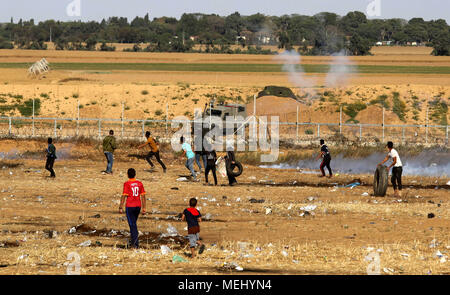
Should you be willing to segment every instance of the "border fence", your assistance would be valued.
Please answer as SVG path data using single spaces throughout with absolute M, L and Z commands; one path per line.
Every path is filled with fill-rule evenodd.
M 143 138 L 146 130 L 150 130 L 162 141 L 170 141 L 171 136 L 180 129 L 171 128 L 173 122 L 180 124 L 180 120 L 113 119 L 101 118 L 54 118 L 32 117 L 0 117 L 0 137 L 30 138 L 49 137 L 66 139 L 80 137 L 99 139 L 107 135 L 109 130 L 114 129 L 116 137 L 125 140 L 138 140 Z M 279 122 L 279 140 L 299 144 L 316 140 L 322 138 L 330 142 L 335 142 L 344 140 L 368 144 L 374 144 L 391 140 L 397 143 L 408 144 L 418 144 L 448 146 L 448 125 L 409 125 L 346 123 Z M 270 116 L 268 116 L 267 130 L 271 128 Z

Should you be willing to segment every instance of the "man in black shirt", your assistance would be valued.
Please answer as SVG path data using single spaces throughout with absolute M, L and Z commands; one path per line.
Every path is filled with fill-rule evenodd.
M 46 159 L 45 169 L 47 170 L 51 173 L 50 177 L 54 178 L 56 177 L 55 173 L 53 169 L 54 162 L 57 157 L 56 156 L 56 149 L 54 145 L 52 143 L 52 138 L 48 138 L 48 147 L 46 150 L 47 156 L 46 154 L 47 160 Z
M 321 147 L 320 152 L 320 153 L 317 158 L 317 159 L 321 157 L 323 158 L 322 162 L 320 166 L 320 169 L 322 173 L 322 176 L 320 177 L 325 177 L 325 173 L 324 168 L 326 166 L 328 170 L 329 174 L 329 178 L 333 177 L 332 176 L 332 171 L 330 165 L 331 159 L 331 155 L 328 148 L 325 144 L 323 139 L 321 139 L 320 142 Z
M 210 184 L 208 182 L 208 177 L 209 171 L 213 171 L 212 172 L 214 179 L 215 185 L 217 186 L 216 166 L 217 156 L 216 152 L 211 144 L 208 144 L 208 145 L 204 152 L 204 156 L 206 159 L 205 178 L 206 184 Z

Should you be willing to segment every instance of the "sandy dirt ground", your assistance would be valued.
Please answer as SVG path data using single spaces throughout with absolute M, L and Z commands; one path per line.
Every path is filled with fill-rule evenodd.
M 390 186 L 386 197 L 372 197 L 372 175 L 337 175 L 331 179 L 319 177 L 306 171 L 267 169 L 244 165 L 244 173 L 238 178 L 239 186 L 226 186 L 226 179 L 219 176 L 219 187 L 205 186 L 203 175 L 200 183 L 176 181 L 180 177 L 189 175 L 182 161 L 167 151 L 163 151 L 162 157 L 169 169 L 165 175 L 157 164 L 154 172 L 148 171 L 149 165 L 144 161 L 126 155 L 139 152 L 125 147 L 117 150 L 113 176 L 100 174 L 106 164 L 97 146 L 60 143 L 57 148 L 70 150 L 70 154 L 55 162 L 56 179 L 47 178 L 48 173 L 43 169 L 42 143 L 4 140 L 1 145 L 3 151 L 15 150 L 21 156 L 14 160 L 2 160 L 0 170 L 0 274 L 65 274 L 73 261 L 72 255 L 80 255 L 81 274 L 224 274 L 231 273 L 254 274 L 364 274 L 373 269 L 366 256 L 379 254 L 381 274 L 449 274 L 450 222 L 448 179 L 437 177 L 403 177 L 405 187 L 402 198 L 394 198 Z M 138 250 L 123 249 L 128 239 L 128 226 L 124 215 L 118 213 L 118 204 L 126 172 L 129 167 L 135 168 L 148 193 L 147 215 L 141 215 L 138 223 L 142 248 Z M 199 208 L 205 219 L 201 226 L 201 237 L 206 246 L 205 252 L 194 259 L 186 257 L 186 224 L 178 218 L 192 196 L 199 200 Z M 176 228 L 179 235 L 164 237 L 169 225 Z M 343 186 L 356 180 L 364 184 L 351 189 Z M 303 213 L 306 205 L 314 205 L 313 215 Z M 167 254 L 161 253 L 162 244 L 174 251 Z M 175 255 L 180 256 L 184 262 L 173 262 Z M 79 245 L 89 240 L 92 244 L 86 247 Z M 73 226 L 77 231 L 68 233 Z M 239 265 L 244 271 L 235 270 Z

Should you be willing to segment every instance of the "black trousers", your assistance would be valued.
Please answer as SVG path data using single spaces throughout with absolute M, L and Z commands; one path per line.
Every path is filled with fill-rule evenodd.
M 323 160 L 320 166 L 320 170 L 321 170 L 323 176 L 325 176 L 324 166 L 325 167 L 327 167 L 330 177 L 332 175 L 332 171 L 330 165 L 331 160 L 331 156 L 329 155 L 325 155 L 323 158 Z
M 227 171 L 232 170 L 230 169 L 231 167 L 231 161 L 228 159 L 226 159 L 226 163 L 227 175 L 229 181 L 229 185 L 233 185 L 233 184 L 237 183 L 237 181 L 235 177 Z
M 166 167 L 163 162 L 162 162 L 160 158 L 159 151 L 155 152 L 150 151 L 146 158 L 147 161 L 153 169 L 154 165 L 151 161 L 151 159 L 154 155 L 158 162 L 162 167 L 165 171 Z
M 205 179 L 207 184 L 208 182 L 208 177 L 209 171 L 213 171 L 212 172 L 214 179 L 215 185 L 217 185 L 216 167 L 214 161 L 210 162 L 209 160 L 205 169 Z
M 45 169 L 49 171 L 52 174 L 49 176 L 54 177 L 55 177 L 55 173 L 53 169 L 53 165 L 54 165 L 55 158 L 49 157 L 48 156 L 46 161 L 45 168 Z
M 398 189 L 401 190 L 402 190 L 402 183 L 401 179 L 402 173 L 402 167 L 393 167 L 392 172 L 391 180 L 394 190 L 396 190 L 398 185 Z

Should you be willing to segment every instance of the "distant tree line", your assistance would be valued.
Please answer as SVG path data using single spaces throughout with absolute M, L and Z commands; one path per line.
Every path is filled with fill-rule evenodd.
M 301 15 L 267 16 L 260 13 L 244 17 L 237 12 L 227 16 L 221 16 L 213 14 L 183 14 L 180 19 L 165 17 L 150 19 L 148 14 L 143 17 L 136 17 L 130 22 L 124 17 L 112 17 L 106 20 L 85 22 L 78 21 L 66 22 L 49 20 L 35 24 L 34 20 L 11 22 L 0 25 L 0 48 L 46 49 L 45 42 L 53 41 L 57 50 L 95 50 L 97 43 L 102 44 L 100 50 L 110 51 L 115 49 L 106 43 L 132 43 L 136 44 L 130 51 L 171 52 L 194 52 L 194 45 L 201 45 L 197 51 L 216 53 L 236 53 L 271 54 L 271 50 L 263 50 L 261 45 L 275 45 L 282 49 L 291 49 L 298 46 L 298 51 L 305 55 L 328 55 L 339 52 L 343 52 L 348 55 L 370 55 L 370 48 L 377 42 L 389 41 L 397 45 L 405 45 L 412 42 L 434 47 L 433 55 L 450 55 L 450 28 L 444 19 L 425 21 L 421 18 L 414 18 L 408 21 L 403 19 L 367 19 L 364 13 L 356 11 L 343 16 L 332 13 L 325 12 L 310 16 Z M 236 44 L 248 50 L 232 49 L 231 45 Z M 151 44 L 142 49 L 141 43 Z

